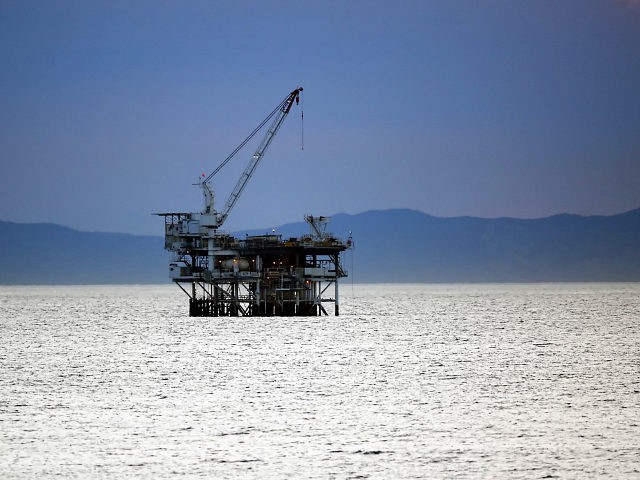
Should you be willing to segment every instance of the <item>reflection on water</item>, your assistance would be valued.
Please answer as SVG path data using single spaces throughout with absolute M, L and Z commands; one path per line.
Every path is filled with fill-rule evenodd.
M 189 318 L 182 293 L 172 286 L 0 287 L 0 478 L 75 477 L 89 478 L 172 477 L 178 474 L 208 478 L 452 478 L 640 478 L 640 284 L 543 284 L 539 285 L 371 285 L 344 286 L 340 317 L 288 318 Z

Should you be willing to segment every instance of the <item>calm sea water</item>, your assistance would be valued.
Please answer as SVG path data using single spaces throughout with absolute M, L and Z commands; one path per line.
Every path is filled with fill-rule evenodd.
M 174 286 L 0 287 L 0 478 L 172 478 L 182 476 L 208 478 L 640 478 L 640 284 L 544 284 L 534 285 L 343 285 L 341 317 L 289 318 L 188 318 L 186 297 Z

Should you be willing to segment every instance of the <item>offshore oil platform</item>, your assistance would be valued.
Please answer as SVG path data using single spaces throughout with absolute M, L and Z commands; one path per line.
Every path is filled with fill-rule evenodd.
M 334 303 L 334 315 L 339 315 L 339 279 L 348 275 L 340 263 L 340 253 L 353 245 L 350 238 L 345 242 L 325 231 L 329 217 L 304 216 L 310 228 L 308 235 L 283 239 L 281 235 L 269 234 L 238 238 L 219 231 L 294 104 L 298 105 L 302 86 L 291 92 L 209 176 L 202 176 L 198 184 L 204 193 L 204 210 L 197 213 L 159 213 L 165 220 L 165 249 L 173 253 L 169 268 L 169 276 L 189 297 L 189 316 L 308 316 L 329 315 L 324 304 Z M 214 193 L 209 181 L 271 120 L 265 135 L 221 211 L 214 209 Z

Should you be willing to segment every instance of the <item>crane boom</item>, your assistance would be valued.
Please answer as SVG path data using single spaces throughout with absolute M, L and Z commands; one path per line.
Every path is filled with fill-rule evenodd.
M 300 92 L 304 91 L 301 86 L 290 93 L 252 133 L 205 179 L 201 183 L 205 199 L 205 214 L 214 215 L 215 221 L 212 226 L 217 229 L 223 224 L 246 186 L 281 126 L 290 110 L 294 102 L 298 103 Z M 213 206 L 214 196 L 208 182 L 222 167 L 227 164 L 239 150 L 274 116 L 275 116 L 265 135 L 228 198 L 222 211 L 218 212 L 214 210 Z

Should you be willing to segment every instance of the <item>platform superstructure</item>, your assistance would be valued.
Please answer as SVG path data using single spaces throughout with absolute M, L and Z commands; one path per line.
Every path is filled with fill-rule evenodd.
M 189 312 L 191 316 L 305 316 L 328 315 L 326 304 L 333 304 L 333 314 L 339 315 L 339 279 L 347 275 L 340 264 L 340 254 L 351 246 L 351 239 L 345 242 L 325 231 L 329 217 L 304 216 L 309 228 L 309 234 L 298 237 L 283 238 L 276 233 L 239 238 L 224 232 L 220 229 L 257 167 L 293 105 L 298 103 L 302 87 L 290 93 L 252 133 L 207 177 L 203 177 L 198 184 L 203 189 L 204 207 L 201 212 L 182 212 L 160 213 L 165 222 L 165 248 L 173 254 L 169 269 L 170 278 L 189 296 Z M 221 211 L 216 210 L 214 204 L 215 195 L 209 181 L 271 120 L 268 130 Z
M 343 242 L 330 234 L 317 235 L 313 227 L 325 221 L 324 217 L 305 216 L 313 231 L 309 235 L 283 239 L 281 235 L 271 234 L 239 238 L 201 226 L 197 215 L 186 213 L 165 213 L 165 248 L 175 253 L 175 258 L 170 264 L 170 277 L 190 298 L 190 316 L 248 316 L 293 315 L 314 316 L 328 313 L 325 303 L 334 303 L 333 313 L 339 315 L 339 295 L 338 280 L 346 275 L 340 264 L 340 253 L 350 246 L 350 240 Z

